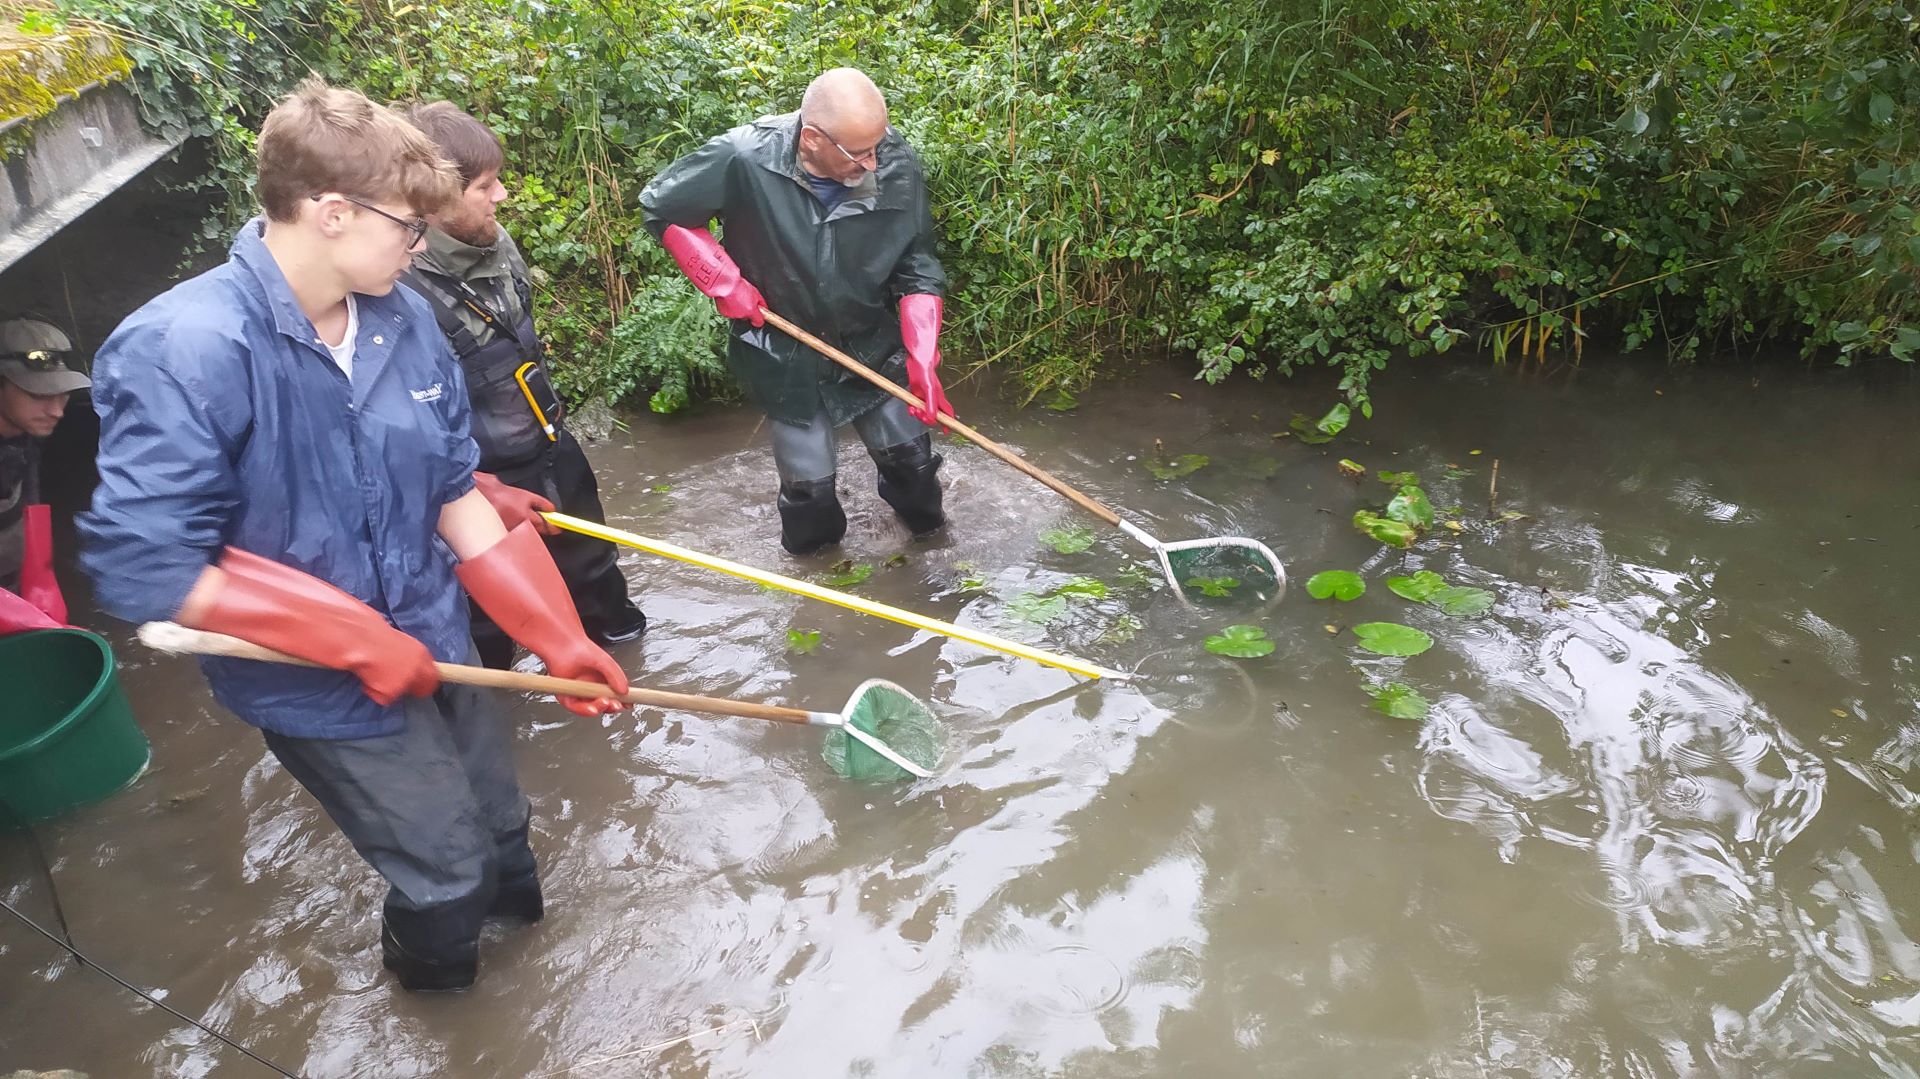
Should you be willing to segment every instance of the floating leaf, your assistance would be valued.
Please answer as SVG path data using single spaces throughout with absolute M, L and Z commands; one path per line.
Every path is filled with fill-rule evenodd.
M 1145 566 L 1135 564 L 1116 576 L 1116 585 L 1121 588 L 1134 588 L 1150 585 L 1156 579 L 1156 575 Z
M 1430 527 L 1434 518 L 1433 509 L 1424 491 L 1416 485 L 1402 486 L 1386 508 L 1385 517 L 1416 528 Z
M 1117 618 L 1096 641 L 1097 644 L 1112 644 L 1125 643 L 1133 640 L 1144 626 L 1143 622 L 1136 616 L 1129 614 L 1123 614 Z
M 1338 403 L 1331 408 L 1315 425 L 1319 431 L 1329 436 L 1339 435 L 1349 424 L 1351 413 L 1349 406 L 1344 403 Z
M 1050 529 L 1041 533 L 1039 538 L 1041 542 L 1061 554 L 1073 554 L 1088 550 L 1093 544 L 1094 534 L 1084 526 L 1075 525 L 1064 528 Z
M 1222 577 L 1196 577 L 1184 582 L 1188 588 L 1198 588 L 1205 597 L 1228 597 L 1234 589 L 1241 586 L 1242 582 L 1232 577 L 1220 576 Z
M 1332 598 L 1343 601 L 1350 601 L 1364 594 L 1366 587 L 1365 581 L 1357 573 L 1341 570 L 1319 572 L 1308 579 L 1305 586 L 1310 596 L 1316 599 Z
M 1146 460 L 1142 464 L 1159 480 L 1171 480 L 1187 476 L 1210 464 L 1210 457 L 1202 454 L 1186 453 L 1167 461 Z
M 1275 645 L 1261 628 L 1249 625 L 1234 625 L 1226 628 L 1220 635 L 1210 636 L 1205 640 L 1205 648 L 1212 653 L 1239 658 L 1255 658 L 1271 654 L 1275 649 Z
M 867 580 L 873 574 L 873 566 L 863 563 L 854 563 L 851 559 L 834 564 L 822 582 L 827 586 L 833 588 L 848 588 L 856 586 Z
M 1391 486 L 1400 487 L 1417 484 L 1419 479 L 1415 473 L 1408 471 L 1390 471 L 1382 470 L 1376 474 L 1380 481 Z
M 1273 478 L 1280 470 L 1280 463 L 1272 458 L 1261 456 L 1247 459 L 1239 467 L 1239 471 L 1253 479 L 1264 480 Z
M 810 630 L 789 629 L 786 634 L 788 650 L 801 654 L 810 654 L 817 649 L 822 639 L 822 631 Z
M 1374 622 L 1356 625 L 1353 629 L 1362 647 L 1379 654 L 1393 656 L 1411 656 L 1420 654 L 1429 649 L 1433 642 L 1430 636 L 1414 628 L 1395 623 Z
M 1331 441 L 1334 436 L 1319 430 L 1312 418 L 1300 413 L 1295 413 L 1290 422 L 1291 435 L 1303 443 L 1310 445 L 1318 445 Z M 1274 437 L 1283 437 L 1281 434 Z
M 962 578 L 957 586 L 960 590 L 967 591 L 983 590 L 988 582 L 984 578 L 973 575 L 969 575 Z
M 1078 407 L 1077 397 L 1069 391 L 1062 389 L 1045 405 L 1047 409 L 1058 412 L 1072 411 Z
M 883 564 L 886 568 L 892 569 L 904 566 L 909 562 L 908 556 L 904 553 L 897 553 L 888 557 Z
M 1473 470 L 1462 468 L 1456 465 L 1449 465 L 1444 473 L 1444 477 L 1448 479 L 1459 479 L 1473 474 Z
M 1427 602 L 1449 615 L 1459 617 L 1465 617 L 1483 613 L 1492 607 L 1495 599 L 1493 592 L 1478 588 L 1465 586 L 1446 587 L 1432 595 Z
M 1423 696 L 1403 683 L 1388 683 L 1368 689 L 1375 709 L 1391 717 L 1412 720 L 1422 719 L 1428 714 L 1429 703 Z
M 1008 605 L 1007 613 L 1017 620 L 1038 624 L 1046 624 L 1067 614 L 1068 602 L 1064 596 L 1023 593 L 1014 598 Z
M 1353 523 L 1358 530 L 1382 543 L 1403 548 L 1410 547 L 1418 536 L 1415 529 L 1403 523 L 1385 518 L 1366 510 L 1355 512 Z
M 672 489 L 672 484 L 659 484 L 651 487 L 650 490 L 655 493 L 669 493 Z
M 1093 598 L 1105 598 L 1110 592 L 1109 586 L 1104 582 L 1095 578 L 1081 576 L 1072 579 L 1054 590 L 1054 595 L 1065 596 L 1081 596 Z
M 1398 595 L 1414 602 L 1427 602 L 1435 595 L 1448 587 L 1444 579 L 1434 571 L 1422 570 L 1413 575 L 1389 578 L 1386 583 L 1389 589 Z
M 1348 477 L 1357 479 L 1363 477 L 1366 472 L 1366 468 L 1358 463 L 1349 459 L 1341 459 L 1337 466 L 1342 474 Z

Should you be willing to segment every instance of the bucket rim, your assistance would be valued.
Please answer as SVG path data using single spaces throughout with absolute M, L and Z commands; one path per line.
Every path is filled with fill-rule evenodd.
M 66 715 L 36 735 L 9 748 L 0 749 L 0 764 L 30 755 L 78 723 L 80 718 L 93 714 L 102 697 L 108 693 L 114 683 L 116 666 L 111 645 L 105 638 L 88 630 L 72 627 L 34 630 L 0 639 L 19 639 L 47 635 L 60 635 L 80 637 L 91 642 L 101 655 L 102 666 L 96 681 L 84 698 L 72 707 Z

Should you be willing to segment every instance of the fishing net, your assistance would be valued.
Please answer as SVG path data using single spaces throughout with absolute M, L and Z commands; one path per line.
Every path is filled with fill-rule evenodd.
M 1188 602 L 1199 605 L 1266 603 L 1276 599 L 1284 592 L 1286 581 L 1284 570 L 1271 550 L 1257 541 L 1229 537 L 1225 538 L 1189 540 L 1165 544 L 1162 549 L 1163 566 L 1170 580 Z
M 848 724 L 882 741 L 901 756 L 925 769 L 934 770 L 942 749 L 938 720 L 925 704 L 895 684 L 876 679 L 859 686 L 841 713 Z M 841 777 L 864 782 L 894 782 L 912 777 L 907 772 L 843 730 L 834 729 L 825 736 L 822 753 L 829 766 Z

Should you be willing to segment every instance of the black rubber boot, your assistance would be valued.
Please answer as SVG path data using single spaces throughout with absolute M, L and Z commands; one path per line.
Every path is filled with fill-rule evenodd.
M 537 872 L 529 872 L 510 879 L 502 879 L 493 901 L 487 912 L 488 918 L 509 918 L 531 923 L 539 922 L 544 917 L 544 905 L 541 885 Z
M 931 450 L 931 434 L 923 434 L 909 442 L 887 448 L 872 454 L 878 468 L 878 492 L 914 536 L 922 536 L 943 526 L 947 522 L 943 510 L 943 492 L 936 474 L 944 458 Z
M 477 896 L 420 910 L 410 910 L 387 905 L 382 930 L 383 965 L 395 974 L 404 989 L 419 992 L 457 991 L 471 987 L 477 978 L 479 933 L 486 903 L 493 901 L 491 896 Z
M 603 645 L 621 644 L 639 639 L 646 632 L 647 620 L 643 612 L 629 601 L 625 606 L 603 624 L 599 618 L 585 627 L 590 637 L 597 643 Z
M 780 484 L 778 506 L 782 522 L 782 547 L 794 556 L 805 555 L 840 542 L 845 533 L 847 521 L 837 496 L 834 478 Z

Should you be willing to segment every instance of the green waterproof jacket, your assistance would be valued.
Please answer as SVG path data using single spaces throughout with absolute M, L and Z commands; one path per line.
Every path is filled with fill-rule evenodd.
M 724 247 L 773 310 L 904 386 L 904 354 L 896 310 L 900 296 L 919 293 L 944 295 L 947 280 L 935 252 L 935 237 L 921 161 L 891 127 L 878 147 L 878 167 L 830 213 L 808 188 L 797 160 L 799 113 L 766 116 L 716 137 L 669 165 L 640 195 L 646 226 L 659 238 L 671 224 L 700 229 L 719 217 Z M 777 421 L 805 427 L 823 408 L 835 427 L 849 422 L 884 400 L 881 392 L 773 327 L 734 320 L 728 344 L 729 365 L 752 399 Z

